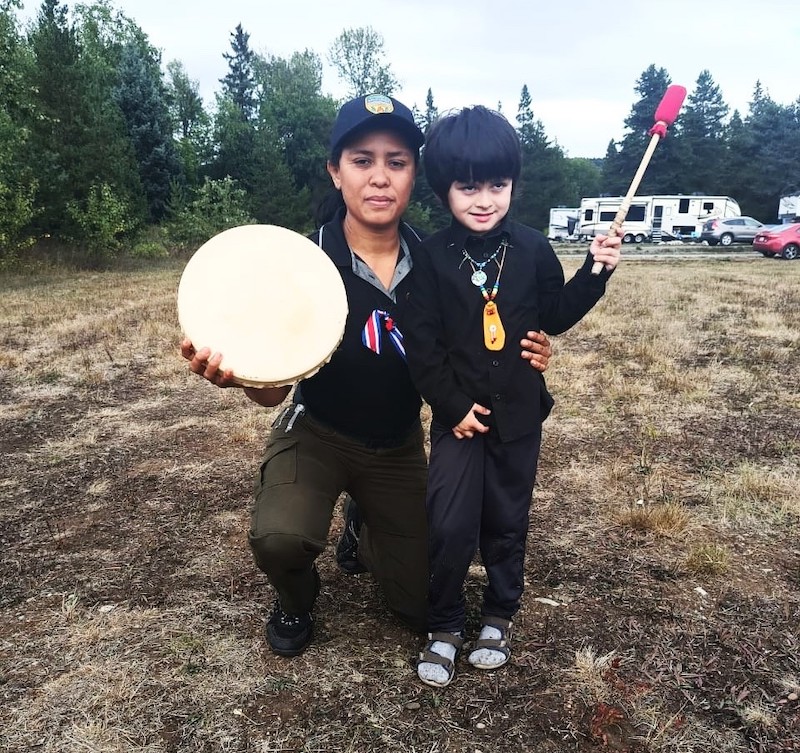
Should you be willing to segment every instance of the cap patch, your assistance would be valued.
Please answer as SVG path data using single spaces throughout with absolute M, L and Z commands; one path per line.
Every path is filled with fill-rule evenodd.
M 371 113 L 378 114 L 390 113 L 394 111 L 394 106 L 390 98 L 384 95 L 379 95 L 373 94 L 365 97 L 364 104 L 365 108 Z

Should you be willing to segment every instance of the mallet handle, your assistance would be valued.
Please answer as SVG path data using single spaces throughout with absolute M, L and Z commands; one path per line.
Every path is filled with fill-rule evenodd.
M 658 132 L 653 134 L 637 171 L 614 219 L 608 231 L 607 235 L 611 237 L 617 236 L 627 215 L 632 199 L 636 192 L 643 177 L 650 160 L 660 139 Z M 592 275 L 599 275 L 604 266 L 602 262 L 595 262 L 592 267 Z

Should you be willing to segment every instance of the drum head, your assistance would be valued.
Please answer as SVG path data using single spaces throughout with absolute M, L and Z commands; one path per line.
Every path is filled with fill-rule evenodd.
M 223 356 L 220 369 L 232 369 L 236 383 L 258 387 L 286 385 L 313 374 L 329 360 L 342 338 L 348 309 L 345 288 L 337 268 L 324 251 L 308 238 L 288 229 L 271 225 L 246 225 L 228 229 L 211 238 L 193 254 L 182 273 L 177 294 L 178 319 L 184 332 L 197 350 L 206 347 Z

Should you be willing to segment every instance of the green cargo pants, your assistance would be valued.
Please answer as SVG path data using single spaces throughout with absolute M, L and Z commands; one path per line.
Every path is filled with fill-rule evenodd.
M 335 503 L 343 491 L 348 491 L 358 504 L 363 522 L 358 555 L 381 586 L 391 611 L 410 628 L 422 633 L 426 626 L 428 571 L 428 544 L 425 500 L 427 465 L 421 425 L 417 426 L 400 447 L 374 449 L 325 427 L 293 405 L 285 410 L 274 424 L 256 482 L 249 540 L 256 562 L 276 590 L 285 613 L 298 614 L 312 610 L 318 588 L 311 566 L 325 548 Z

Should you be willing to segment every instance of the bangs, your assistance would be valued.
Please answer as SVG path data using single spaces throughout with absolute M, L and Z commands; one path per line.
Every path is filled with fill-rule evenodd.
M 495 181 L 509 179 L 516 182 L 521 171 L 521 157 L 519 137 L 513 127 L 501 114 L 481 107 L 475 107 L 441 119 L 431 127 L 423 152 L 423 158 L 426 176 L 435 193 L 441 198 L 446 195 L 453 182 L 465 183 Z
M 507 179 L 515 179 L 519 173 L 519 161 L 499 144 L 482 141 L 477 150 L 473 149 L 472 153 L 467 154 L 463 152 L 451 154 L 452 168 L 449 173 L 454 176 L 451 182 L 470 183 L 475 182 L 480 183 L 497 181 Z

